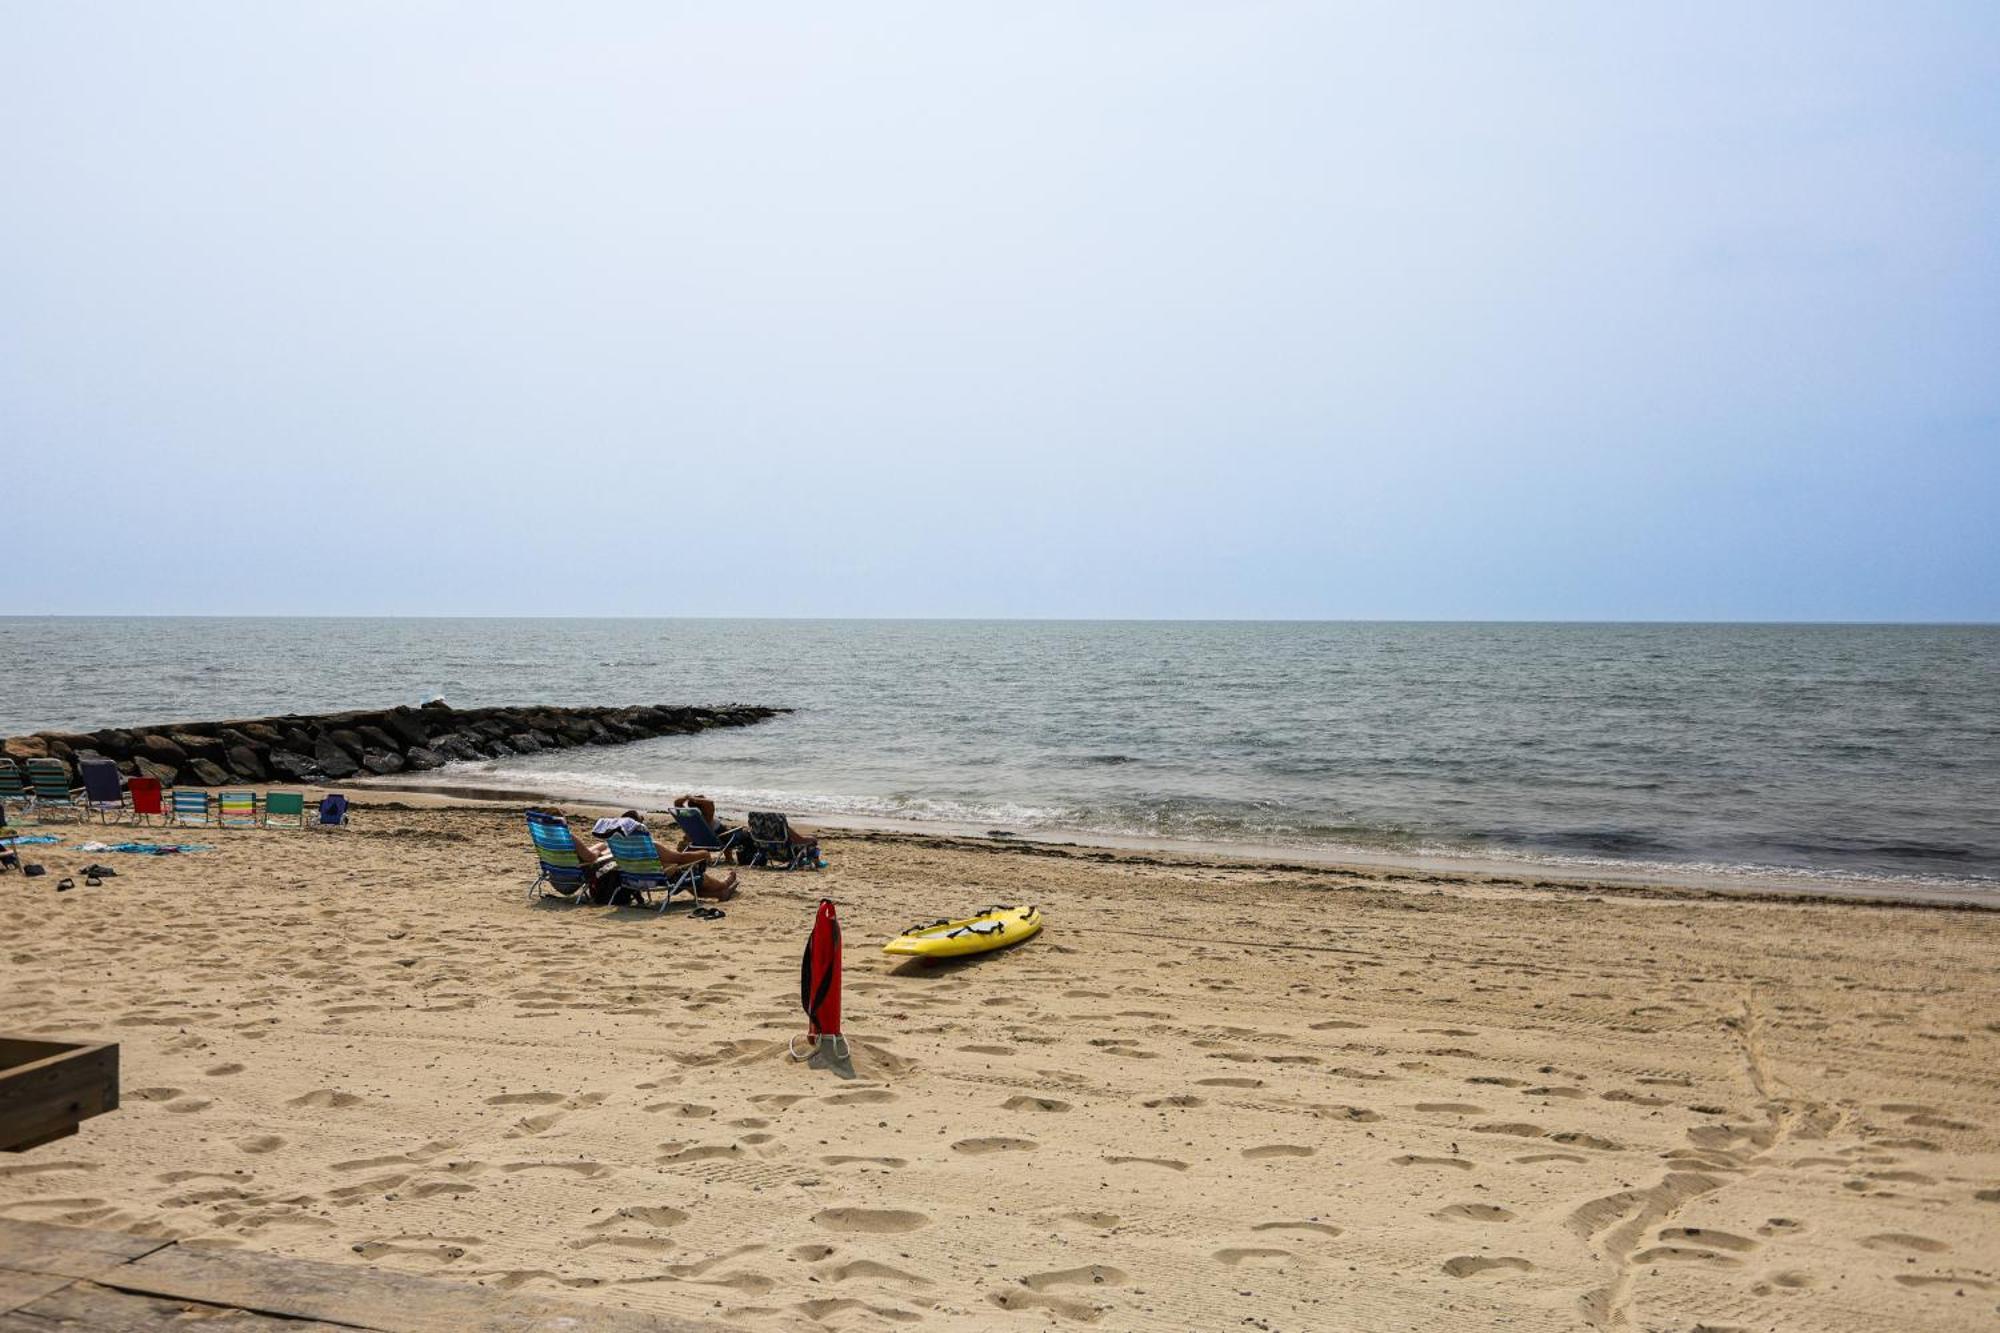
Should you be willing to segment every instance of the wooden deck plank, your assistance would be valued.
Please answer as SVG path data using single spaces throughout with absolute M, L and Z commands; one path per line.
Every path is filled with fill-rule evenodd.
M 34 1302 L 72 1283 L 74 1279 L 65 1276 L 39 1273 L 29 1273 L 0 1268 L 0 1313 L 7 1313 Z
M 72 1278 L 96 1278 L 107 1271 L 172 1244 L 169 1240 L 0 1218 L 0 1269 L 57 1275 Z
M 238 1250 L 194 1250 L 178 1246 L 156 1251 L 123 1266 L 109 1279 L 120 1289 L 215 1304 L 297 1319 L 315 1319 L 388 1333 L 453 1333 L 470 1328 L 514 1333 L 720 1333 L 720 1326 L 465 1285 L 356 1266 L 327 1264 Z
M 79 1280 L 0 1319 L 0 1333 L 56 1333 L 152 1333 L 156 1330 L 196 1323 L 204 1333 L 354 1333 L 348 1326 L 278 1318 L 205 1304 L 125 1292 Z

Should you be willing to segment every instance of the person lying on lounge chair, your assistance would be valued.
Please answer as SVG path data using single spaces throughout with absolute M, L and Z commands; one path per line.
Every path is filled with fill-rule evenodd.
M 627 810 L 621 816 L 599 820 L 592 827 L 596 835 L 651 833 L 637 810 Z M 732 897 L 739 882 L 735 872 L 719 876 L 705 869 L 698 891 L 699 897 L 722 900 Z M 663 867 L 673 868 L 708 862 L 709 853 L 698 851 L 672 851 L 659 847 L 654 841 Z M 607 844 L 578 836 L 580 855 L 587 863 L 595 858 L 616 867 Z

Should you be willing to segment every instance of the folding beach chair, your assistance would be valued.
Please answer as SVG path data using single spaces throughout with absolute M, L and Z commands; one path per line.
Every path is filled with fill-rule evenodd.
M 657 909 L 663 912 L 675 893 L 684 890 L 698 902 L 697 891 L 706 865 L 705 861 L 672 868 L 665 867 L 651 834 L 643 832 L 631 835 L 612 834 L 606 840 L 618 867 L 620 893 L 630 891 L 641 906 L 649 906 L 646 895 L 656 891 L 662 895 Z
M 32 800 L 31 791 L 13 758 L 0 757 L 0 805 L 12 806 L 18 809 L 29 805 Z
M 277 827 L 273 820 L 287 821 L 283 826 L 303 829 L 305 825 L 305 799 L 303 793 L 273 791 L 266 794 L 264 801 L 263 827 Z
M 158 778 L 135 776 L 127 781 L 127 791 L 130 803 L 130 811 L 135 822 L 150 824 L 154 816 L 165 818 L 162 787 Z
M 349 801 L 343 794 L 332 793 L 322 797 L 318 807 L 318 816 L 314 826 L 322 829 L 346 826 L 349 821 L 348 817 Z
M 225 791 L 218 794 L 218 826 L 228 828 L 254 828 L 258 826 L 257 811 L 257 798 L 254 791 Z
M 209 792 L 201 789 L 177 788 L 171 792 L 171 803 L 170 814 L 171 822 L 177 825 L 208 825 L 211 821 Z
M 79 814 L 78 791 L 70 787 L 68 767 L 62 760 L 51 758 L 34 758 L 27 761 L 27 772 L 34 808 L 38 816 L 46 809 Z
M 573 834 L 562 817 L 531 810 L 526 813 L 528 828 L 538 860 L 538 874 L 528 887 L 528 899 L 532 904 L 547 891 L 566 898 L 572 898 L 589 885 L 581 863 L 580 852 Z
M 85 816 L 91 812 L 99 813 L 100 822 L 108 823 L 115 812 L 122 820 L 128 811 L 127 797 L 123 777 L 115 762 L 105 759 L 89 759 L 80 761 L 80 772 L 83 782 L 83 808 Z
M 734 828 L 719 834 L 699 808 L 680 806 L 673 809 L 671 813 L 691 849 L 709 852 L 717 858 L 734 851 L 749 838 L 748 831 L 742 828 Z
M 819 869 L 822 864 L 816 839 L 797 846 L 792 843 L 787 817 L 781 813 L 765 812 L 750 812 L 747 817 L 747 826 L 755 851 L 754 865 L 783 870 L 803 868 Z

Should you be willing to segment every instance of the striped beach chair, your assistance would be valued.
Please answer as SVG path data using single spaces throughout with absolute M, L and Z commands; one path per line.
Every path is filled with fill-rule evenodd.
M 642 832 L 631 835 L 611 834 L 606 840 L 618 867 L 620 892 L 630 892 L 640 906 L 647 906 L 647 895 L 656 892 L 661 895 L 657 910 L 663 912 L 676 892 L 686 891 L 692 899 L 698 899 L 697 889 L 702 879 L 706 861 L 670 868 L 663 864 L 657 847 L 649 833 Z
M 35 758 L 27 760 L 27 774 L 35 810 L 38 815 L 50 811 L 64 811 L 74 815 L 79 813 L 76 791 L 70 786 L 68 766 L 61 760 L 52 758 Z
M 303 793 L 273 791 L 266 794 L 264 801 L 263 826 L 268 828 L 280 826 L 303 829 L 305 825 L 305 799 Z
M 226 828 L 254 828 L 258 826 L 257 809 L 257 798 L 254 791 L 223 791 L 217 795 L 218 826 Z
M 173 824 L 208 826 L 211 821 L 209 792 L 199 789 L 174 788 L 171 795 L 170 819 Z
M 538 874 L 528 887 L 528 901 L 535 902 L 547 892 L 573 900 L 588 884 L 574 836 L 562 817 L 531 809 L 525 814 L 538 862 Z
M 0 804 L 20 808 L 30 803 L 32 798 L 29 786 L 14 760 L 8 757 L 0 757 Z
M 753 812 L 747 813 L 746 822 L 756 852 L 752 864 L 767 868 L 787 870 L 806 868 L 817 870 L 823 867 L 817 839 L 794 845 L 787 817 L 779 812 Z

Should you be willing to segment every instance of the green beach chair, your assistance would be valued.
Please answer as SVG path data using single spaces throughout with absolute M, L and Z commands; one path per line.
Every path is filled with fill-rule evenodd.
M 257 809 L 257 798 L 254 791 L 223 791 L 217 795 L 218 825 L 225 828 L 254 828 L 258 826 Z
M 76 792 L 71 788 L 68 767 L 62 760 L 51 758 L 36 758 L 27 761 L 27 774 L 35 810 L 39 816 L 44 810 L 62 810 L 74 815 L 79 813 Z
M 193 825 L 206 826 L 210 824 L 210 797 L 206 790 L 177 788 L 171 793 L 170 822 L 179 825 Z
M 32 799 L 30 790 L 20 770 L 12 758 L 0 757 L 0 804 L 20 808 L 30 803 Z
M 305 825 L 305 799 L 303 793 L 273 791 L 266 794 L 264 801 L 263 827 L 277 827 L 273 820 L 285 820 L 284 827 L 303 829 Z

